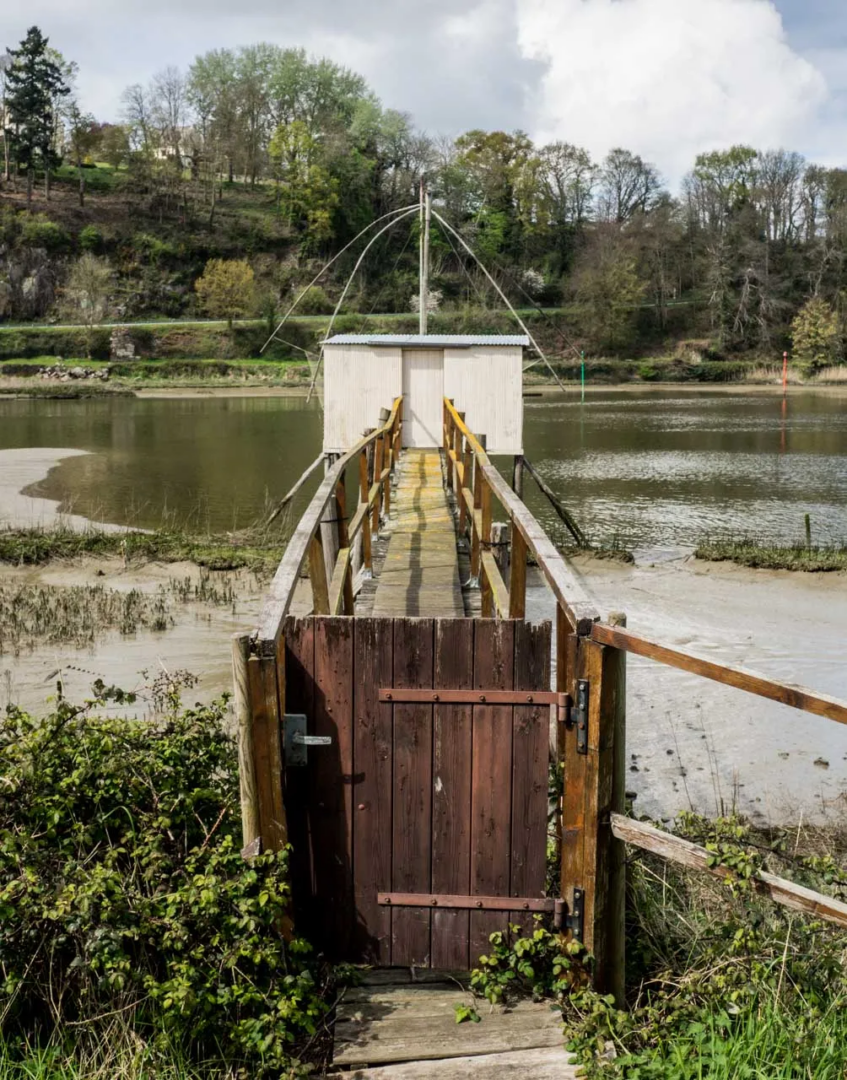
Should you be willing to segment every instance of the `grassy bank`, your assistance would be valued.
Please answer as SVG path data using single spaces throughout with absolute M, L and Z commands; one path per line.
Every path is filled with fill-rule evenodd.
M 821 572 L 847 571 L 847 546 L 829 546 L 797 544 L 791 545 L 773 545 L 749 539 L 709 539 L 700 542 L 694 552 L 695 558 L 707 561 L 719 562 L 728 561 L 746 567 L 758 569 Z
M 214 537 L 194 537 L 183 532 L 162 530 L 148 533 L 130 532 L 125 534 L 100 532 L 95 529 L 76 531 L 59 527 L 53 530 L 23 529 L 0 531 L 0 563 L 15 565 L 43 565 L 55 559 L 76 559 L 82 557 L 118 557 L 130 562 L 190 562 L 210 570 L 231 570 L 246 568 L 259 572 L 272 572 L 279 563 L 285 548 L 285 536 L 277 533 L 245 532 L 236 536 Z

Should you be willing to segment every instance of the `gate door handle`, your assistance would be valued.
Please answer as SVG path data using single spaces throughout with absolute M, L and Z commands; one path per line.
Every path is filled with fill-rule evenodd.
M 300 714 L 286 714 L 283 719 L 284 751 L 285 767 L 305 767 L 308 762 L 308 747 L 326 747 L 332 745 L 332 737 L 307 735 L 307 716 Z

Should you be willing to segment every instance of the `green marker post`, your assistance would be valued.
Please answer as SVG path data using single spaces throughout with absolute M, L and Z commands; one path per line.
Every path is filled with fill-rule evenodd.
M 581 398 L 583 404 L 585 400 L 585 353 L 583 349 L 581 353 Z

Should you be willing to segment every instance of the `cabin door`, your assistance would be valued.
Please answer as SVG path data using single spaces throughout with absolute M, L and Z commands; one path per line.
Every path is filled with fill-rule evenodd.
M 403 448 L 438 448 L 442 442 L 444 382 L 444 351 L 432 349 L 403 350 Z

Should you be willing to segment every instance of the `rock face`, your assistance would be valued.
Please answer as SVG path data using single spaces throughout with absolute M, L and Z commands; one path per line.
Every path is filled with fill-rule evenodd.
M 136 358 L 136 350 L 128 329 L 117 327 L 112 331 L 110 341 L 110 355 L 112 360 L 132 360 Z
M 57 268 L 55 263 L 44 249 L 34 249 L 12 252 L 0 244 L 0 317 L 21 319 L 44 318 L 55 303 L 57 291 Z
M 42 379 L 66 382 L 81 380 L 94 380 L 105 381 L 109 379 L 110 373 L 107 368 L 94 369 L 77 366 L 71 369 L 55 365 L 38 369 L 37 375 Z

